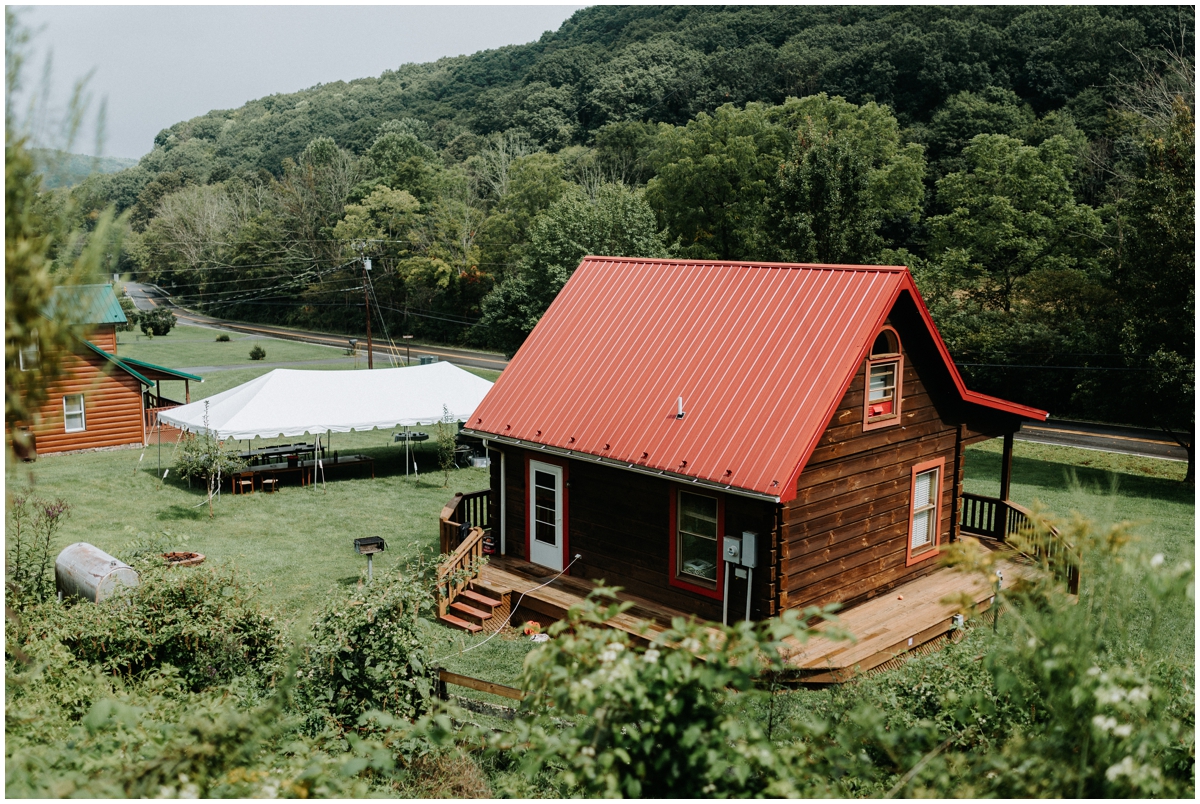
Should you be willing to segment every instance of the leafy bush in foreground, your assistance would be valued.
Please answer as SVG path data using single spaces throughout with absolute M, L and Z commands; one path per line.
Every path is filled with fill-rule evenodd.
M 433 603 L 421 566 L 407 571 L 331 595 L 317 615 L 312 628 L 312 638 L 305 650 L 305 661 L 296 672 L 300 682 L 298 696 L 301 708 L 309 710 L 309 729 L 320 730 L 320 720 L 340 734 L 355 728 L 364 714 L 375 709 L 396 718 L 411 719 L 426 712 L 437 679 L 419 625 L 420 617 L 432 609 Z

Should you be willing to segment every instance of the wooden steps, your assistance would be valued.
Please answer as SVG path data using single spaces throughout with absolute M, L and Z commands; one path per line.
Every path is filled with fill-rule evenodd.
M 464 620 L 452 614 L 440 615 L 438 620 L 449 625 L 472 633 L 476 633 L 482 630 L 482 625 Z
M 462 591 L 448 604 L 449 611 L 438 619 L 448 625 L 475 633 L 484 630 L 495 631 L 504 623 L 510 610 L 509 603 L 505 595 L 481 586 L 474 582 Z

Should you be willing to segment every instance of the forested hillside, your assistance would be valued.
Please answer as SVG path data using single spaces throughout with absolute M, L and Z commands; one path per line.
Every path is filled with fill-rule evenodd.
M 973 387 L 1071 415 L 1192 429 L 1194 398 L 1194 11 L 1176 7 L 605 7 L 587 8 L 535 43 L 398 68 L 381 76 L 262 98 L 164 129 L 137 168 L 91 179 L 73 192 L 87 210 L 113 203 L 128 212 L 132 232 L 126 265 L 216 315 L 358 332 L 363 328 L 361 256 L 371 257 L 375 331 L 515 350 L 584 253 L 907 264 L 912 268 L 954 355 Z

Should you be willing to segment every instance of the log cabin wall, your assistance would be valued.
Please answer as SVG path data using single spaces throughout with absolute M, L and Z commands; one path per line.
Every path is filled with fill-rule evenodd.
M 39 421 L 30 428 L 35 437 L 37 452 L 43 454 L 83 449 L 144 443 L 144 425 L 140 382 L 102 357 L 81 346 L 62 356 L 61 372 L 58 378 L 47 386 L 47 400 L 39 411 Z M 63 396 L 83 394 L 85 430 L 67 433 L 64 427 Z
M 940 394 L 937 403 L 920 377 L 904 343 L 902 330 L 903 379 L 900 424 L 865 431 L 863 426 L 865 363 L 861 365 L 798 480 L 796 498 L 783 506 L 783 547 L 780 565 L 782 609 L 839 603 L 850 606 L 935 570 L 937 559 L 928 559 L 906 567 L 908 541 L 912 467 L 929 460 L 945 459 L 940 482 L 938 543 L 944 545 L 951 539 L 956 496 L 961 487 L 961 429 L 946 419 Z
M 88 327 L 81 335 L 84 339 L 89 341 L 99 348 L 114 355 L 117 353 L 117 342 L 115 324 L 100 324 Z
M 584 460 L 560 459 L 535 450 L 505 446 L 506 553 L 524 559 L 527 522 L 527 458 L 567 465 L 566 500 L 568 539 L 567 561 L 577 553 L 583 557 L 570 570 L 572 576 L 607 582 L 632 594 L 711 620 L 721 620 L 723 601 L 671 585 L 670 547 L 671 541 L 670 500 L 676 489 L 688 487 L 666 479 L 630 472 Z M 776 613 L 779 505 L 736 495 L 700 490 L 719 498 L 723 506 L 724 533 L 736 536 L 747 530 L 758 532 L 758 568 L 754 572 L 751 600 L 752 618 L 759 619 Z M 730 620 L 743 619 L 745 606 L 746 581 L 730 578 Z M 499 495 L 499 460 L 494 460 L 491 485 L 496 499 Z

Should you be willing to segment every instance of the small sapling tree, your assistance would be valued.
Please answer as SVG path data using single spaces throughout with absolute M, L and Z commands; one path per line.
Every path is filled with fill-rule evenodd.
M 176 463 L 177 474 L 189 480 L 193 478 L 204 478 L 207 482 L 209 497 L 210 519 L 213 515 L 212 499 L 219 490 L 223 477 L 243 470 L 247 465 L 239 456 L 237 449 L 233 444 L 226 445 L 209 429 L 208 402 L 205 406 L 204 422 L 205 428 L 203 433 L 190 435 L 181 443 Z
M 454 421 L 447 406 L 443 405 L 443 418 L 436 424 L 436 447 L 439 467 L 444 473 L 444 488 L 448 486 L 450 470 L 454 468 L 454 462 L 456 443 Z
M 266 356 L 266 351 L 261 345 L 255 344 L 250 351 L 249 354 L 250 359 L 256 361 L 264 359 Z

